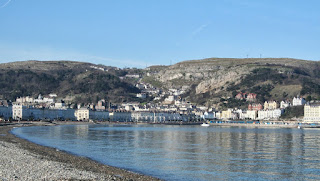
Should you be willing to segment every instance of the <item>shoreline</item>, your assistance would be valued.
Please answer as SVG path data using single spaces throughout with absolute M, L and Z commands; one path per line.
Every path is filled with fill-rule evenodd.
M 34 123 L 29 123 L 25 124 L 20 122 L 20 123 L 1 124 L 0 129 L 0 157 L 3 167 L 0 172 L 0 180 L 80 180 L 148 180 L 160 180 L 160 179 L 129 171 L 119 168 L 106 165 L 85 157 L 78 156 L 57 149 L 36 144 L 27 140 L 18 137 L 11 133 L 11 129 L 15 127 L 30 126 L 44 126 L 63 125 L 60 123 L 48 123 L 44 122 Z M 6 168 L 11 166 L 10 165 L 18 168 Z M 41 165 L 42 161 L 45 166 Z M 20 166 L 24 164 L 24 168 Z
M 147 180 L 145 181 L 154 180 L 160 180 L 160 179 L 126 170 L 119 168 L 106 165 L 88 158 L 79 156 L 53 148 L 39 145 L 14 135 L 10 132 L 14 127 L 33 126 L 44 126 L 67 125 L 72 125 L 95 124 L 97 123 L 83 122 L 77 122 L 58 121 L 54 122 L 24 122 L 0 123 L 0 162 L 4 163 L 4 167 L 0 172 L 0 180 L 129 180 Z M 255 124 L 233 123 L 208 123 L 212 126 L 228 126 L 266 128 L 266 127 L 273 128 L 297 128 L 298 124 Z M 28 158 L 33 162 L 40 162 L 45 161 L 45 165 L 48 166 L 49 170 L 42 171 L 39 172 L 39 167 L 36 163 L 31 165 L 23 159 Z M 28 172 L 32 178 L 30 179 L 24 172 L 18 173 L 25 168 L 20 168 L 16 169 L 9 166 L 13 162 L 17 162 L 13 165 L 24 165 L 29 168 Z M 7 155 L 3 152 L 12 152 L 12 154 Z M 107 124 L 122 124 L 116 122 Z M 10 159 L 5 160 L 4 155 Z M 4 169 L 6 173 L 2 174 Z M 9 164 L 5 164 L 7 160 Z M 20 156 L 17 161 L 16 158 Z M 51 165 L 53 169 L 50 170 Z M 57 169 L 61 166 L 60 170 Z

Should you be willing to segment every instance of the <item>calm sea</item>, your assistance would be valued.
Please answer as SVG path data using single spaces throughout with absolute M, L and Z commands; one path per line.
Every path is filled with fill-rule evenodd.
M 166 180 L 279 180 L 320 180 L 320 129 L 299 129 L 265 128 L 227 127 L 212 126 L 208 127 L 194 126 L 141 125 L 63 125 L 59 126 L 29 127 L 16 128 L 12 132 L 21 137 L 42 145 L 53 147 L 78 155 L 87 157 L 105 164 L 160 178 Z

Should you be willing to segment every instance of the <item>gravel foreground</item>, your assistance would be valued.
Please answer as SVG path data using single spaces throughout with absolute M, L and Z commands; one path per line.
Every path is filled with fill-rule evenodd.
M 158 179 L 117 168 L 105 165 L 84 157 L 75 156 L 55 149 L 38 145 L 12 135 L 9 131 L 15 126 L 22 126 L 20 125 L 7 125 L 5 126 L 0 126 L 0 181 L 23 180 L 66 180 L 133 180 L 160 180 Z

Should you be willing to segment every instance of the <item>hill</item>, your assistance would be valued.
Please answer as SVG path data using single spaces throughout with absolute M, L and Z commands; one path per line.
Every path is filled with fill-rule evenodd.
M 213 105 L 225 107 L 232 107 L 235 105 L 241 105 L 246 106 L 248 103 L 237 104 L 238 101 L 233 99 L 238 92 L 257 93 L 257 102 L 263 102 L 266 100 L 275 100 L 280 101 L 286 99 L 291 99 L 298 94 L 306 97 L 310 96 L 315 99 L 318 99 L 320 95 L 320 66 L 319 62 L 286 58 L 269 58 L 257 59 L 253 58 L 245 59 L 217 58 L 212 58 L 200 60 L 184 61 L 168 67 L 164 67 L 157 73 L 148 77 L 159 85 L 166 89 L 173 88 L 179 89 L 183 86 L 189 86 L 189 91 L 181 97 L 199 104 Z
M 134 86 L 138 81 L 148 83 L 165 91 L 171 89 L 182 89 L 186 90 L 184 94 L 180 95 L 181 98 L 199 105 L 203 105 L 227 108 L 228 107 L 245 107 L 251 102 L 235 99 L 235 95 L 240 92 L 251 93 L 257 94 L 257 99 L 253 102 L 262 103 L 266 100 L 274 100 L 279 101 L 292 98 L 297 95 L 301 95 L 309 99 L 320 99 L 320 65 L 318 61 L 312 61 L 284 58 L 243 59 L 221 58 L 211 58 L 209 59 L 185 61 L 169 66 L 152 66 L 145 69 L 121 69 L 114 67 L 71 61 L 29 61 L 0 64 L 0 98 L 13 100 L 17 97 L 22 96 L 44 94 L 55 93 L 61 98 L 71 102 L 77 102 L 91 103 L 103 98 L 114 103 L 118 103 L 132 101 L 140 101 L 134 96 L 141 91 Z M 122 78 L 129 74 L 142 76 L 140 78 Z
M 104 98 L 113 102 L 124 102 L 134 100 L 136 92 L 137 93 L 141 91 L 135 87 L 130 83 L 122 80 L 118 77 L 125 73 L 117 68 L 87 63 L 68 61 L 25 61 L 23 62 L 17 62 L 0 64 L 0 94 L 3 99 L 15 100 L 16 97 L 23 96 L 36 96 L 39 94 L 46 95 L 52 93 L 56 93 L 61 98 L 74 102 L 84 102 L 86 103 L 95 102 L 100 99 Z

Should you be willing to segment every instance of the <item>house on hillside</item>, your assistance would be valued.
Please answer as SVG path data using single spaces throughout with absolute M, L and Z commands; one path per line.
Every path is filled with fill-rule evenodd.
M 235 97 L 237 99 L 242 100 L 246 98 L 246 93 L 239 92 Z
M 277 109 L 279 106 L 277 102 L 275 101 L 265 101 L 264 106 L 264 110 L 270 110 Z
M 247 101 L 251 101 L 252 102 L 256 101 L 256 98 L 257 94 L 251 93 L 249 93 L 246 98 Z
M 284 109 L 291 106 L 291 103 L 288 101 L 281 101 L 280 104 L 280 108 L 283 109 Z
M 256 101 L 257 94 L 251 93 L 245 93 L 239 92 L 235 97 L 236 99 L 241 100 L 246 99 L 244 100 L 249 101 L 253 102 Z
M 294 97 L 292 102 L 292 106 L 297 106 L 304 105 L 306 102 L 304 98 L 300 98 L 299 96 L 295 97 Z
M 99 100 L 95 107 L 96 110 L 106 110 L 106 106 L 107 104 L 105 99 L 101 99 L 103 100 Z
M 258 103 L 260 104 L 249 104 L 248 106 L 248 110 L 257 110 L 258 111 L 263 109 L 263 108 L 262 104 Z
M 145 93 L 139 93 L 135 96 L 138 98 L 145 99 L 147 96 L 147 94 Z

